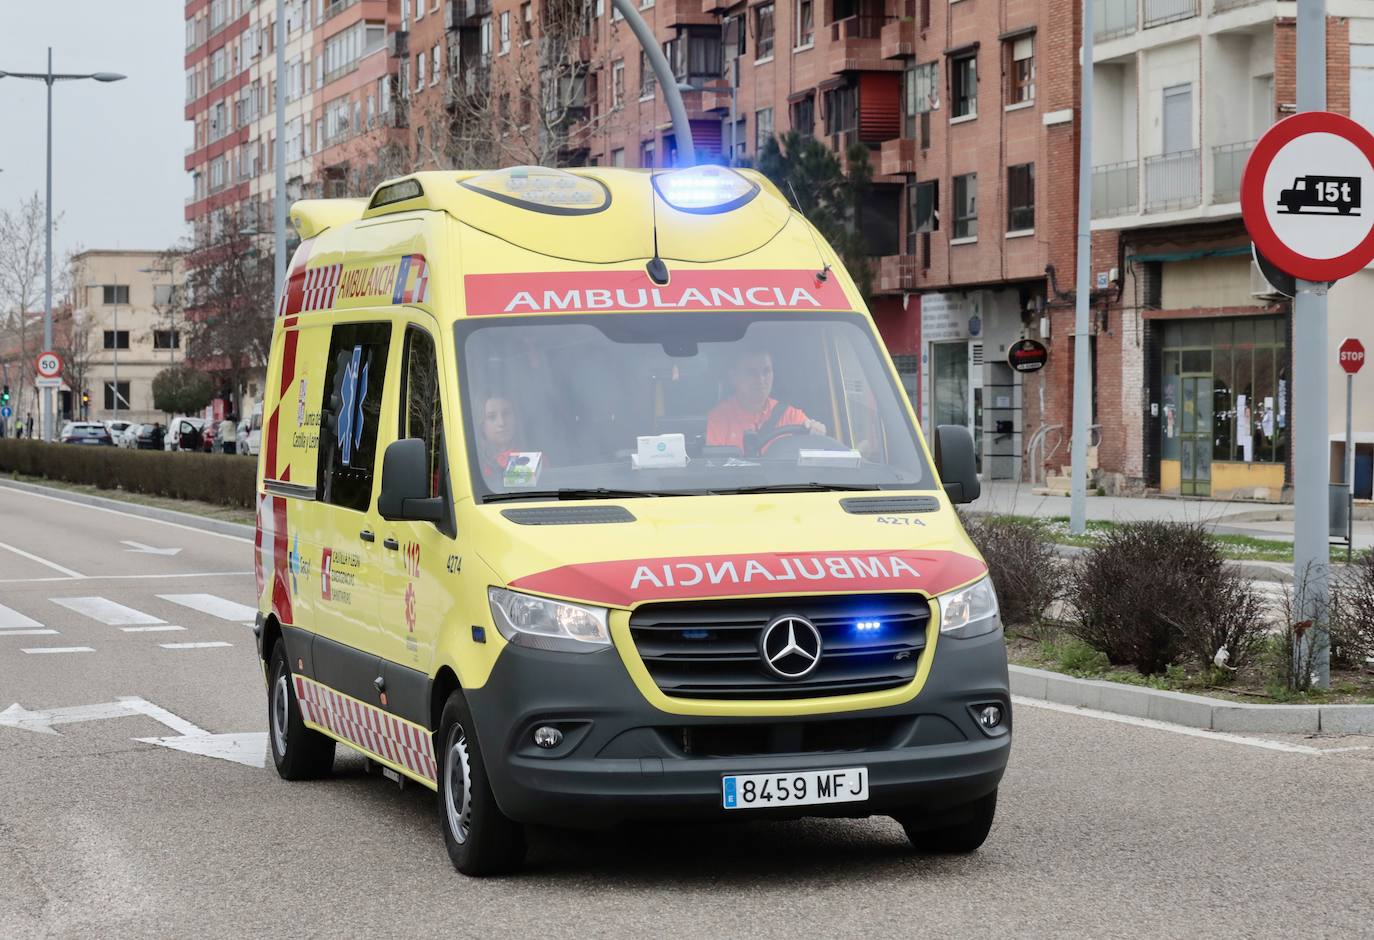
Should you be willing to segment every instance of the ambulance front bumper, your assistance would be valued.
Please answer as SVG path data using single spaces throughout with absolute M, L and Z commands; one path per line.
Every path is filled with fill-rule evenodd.
M 485 686 L 466 691 L 491 785 L 504 814 L 522 823 L 597 828 L 631 820 L 782 818 L 802 816 L 869 816 L 916 810 L 937 812 L 973 801 L 997 788 L 1008 761 L 1011 739 L 1011 711 L 1004 640 L 999 632 L 969 640 L 941 638 L 927 682 L 915 699 L 903 705 L 836 714 L 762 718 L 673 715 L 652 707 L 634 684 L 615 649 L 591 654 L 563 654 L 506 646 Z M 727 775 L 855 768 L 868 768 L 869 798 L 864 801 L 757 810 L 723 809 L 722 778 Z M 976 715 L 989 703 L 1000 706 L 1004 717 L 999 727 L 985 731 Z M 563 739 L 548 750 L 533 743 L 536 728 L 555 727 Z

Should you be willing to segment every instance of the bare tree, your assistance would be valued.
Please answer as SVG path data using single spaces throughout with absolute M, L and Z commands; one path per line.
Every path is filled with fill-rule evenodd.
M 32 337 L 28 314 L 42 304 L 45 260 L 45 205 L 36 190 L 32 196 L 23 200 L 17 208 L 0 210 L 0 296 L 4 302 L 0 315 L 0 334 L 18 337 L 18 375 L 11 374 L 11 381 L 17 381 L 21 392 L 21 399 L 16 401 L 16 413 L 38 410 L 37 393 L 33 386 L 33 360 L 39 351 L 42 336 Z M 34 397 L 27 402 L 21 401 L 25 392 Z M 54 231 L 60 220 L 54 219 Z
M 75 398 L 84 390 L 90 390 L 90 375 L 92 358 L 98 348 L 92 340 L 96 318 L 89 308 L 87 273 L 83 262 L 78 259 L 83 250 L 78 247 L 69 252 L 64 264 L 58 269 L 54 287 L 54 294 L 63 298 L 60 304 L 55 304 L 53 314 L 54 349 L 63 359 L 63 377 L 73 394 L 73 414 L 79 414 L 79 405 Z

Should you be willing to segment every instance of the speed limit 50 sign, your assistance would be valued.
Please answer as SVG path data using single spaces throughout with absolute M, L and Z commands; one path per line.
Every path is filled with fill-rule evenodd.
M 1244 223 L 1258 251 L 1287 275 L 1311 281 L 1332 281 L 1351 275 L 1374 260 L 1374 135 L 1351 118 L 1328 112 L 1303 112 L 1284 119 L 1269 129 L 1257 143 L 1244 169 L 1241 198 Z
M 47 379 L 53 379 L 61 375 L 63 364 L 61 357 L 53 351 L 46 351 L 39 354 L 35 361 L 36 370 L 39 377 Z

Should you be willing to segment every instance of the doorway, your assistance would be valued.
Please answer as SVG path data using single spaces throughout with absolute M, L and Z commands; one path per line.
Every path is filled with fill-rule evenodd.
M 1211 496 L 1211 470 L 1213 447 L 1213 378 L 1209 372 L 1185 373 L 1181 376 L 1180 472 L 1180 494 L 1187 496 Z

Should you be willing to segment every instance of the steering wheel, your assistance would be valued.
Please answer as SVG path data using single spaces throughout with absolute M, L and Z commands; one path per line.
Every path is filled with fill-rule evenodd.
M 761 441 L 756 445 L 756 456 L 763 456 L 769 447 L 781 439 L 785 438 L 811 434 L 809 427 L 804 424 L 790 424 L 788 425 L 780 425 L 775 428 Z

